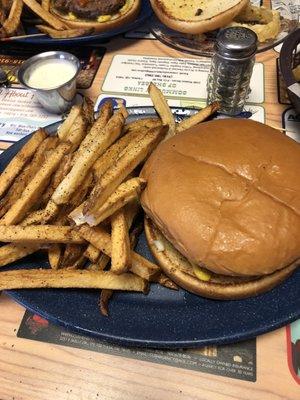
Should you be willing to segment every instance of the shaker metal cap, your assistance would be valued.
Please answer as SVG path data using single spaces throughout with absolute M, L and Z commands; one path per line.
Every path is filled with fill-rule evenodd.
M 252 55 L 256 52 L 257 46 L 257 37 L 256 33 L 249 29 L 244 27 L 231 27 L 220 30 L 217 36 L 216 47 L 216 51 L 221 55 L 225 57 L 232 58 L 244 58 Z

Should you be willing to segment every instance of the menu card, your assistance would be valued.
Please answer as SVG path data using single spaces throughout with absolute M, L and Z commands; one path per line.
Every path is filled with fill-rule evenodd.
M 211 61 L 198 59 L 131 55 L 116 55 L 113 59 L 102 86 L 102 92 L 111 93 L 119 93 L 125 95 L 145 96 L 150 82 L 155 83 L 162 91 L 167 98 L 179 98 L 189 100 L 204 101 L 207 97 L 207 92 L 206 85 L 211 63 Z M 247 103 L 264 103 L 264 67 L 262 63 L 255 63 L 250 84 L 250 91 Z

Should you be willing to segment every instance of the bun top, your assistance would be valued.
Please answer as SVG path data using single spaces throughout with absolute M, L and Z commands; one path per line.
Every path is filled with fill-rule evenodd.
M 147 186 L 142 196 L 142 205 L 144 209 L 171 243 L 188 259 L 217 273 L 232 275 L 259 275 L 271 273 L 288 265 L 300 258 L 300 145 L 273 128 L 250 120 L 227 119 L 202 123 L 160 144 L 147 161 L 141 173 L 142 177 L 147 180 Z
M 214 30 L 227 25 L 242 11 L 249 2 L 249 0 L 167 0 L 150 0 L 153 9 L 159 19 L 167 26 L 181 32 L 193 34 L 197 34 Z
M 214 17 L 227 11 L 233 7 L 241 3 L 241 0 L 201 0 L 203 1 L 195 0 L 155 0 L 157 7 L 160 7 L 166 14 L 175 19 L 186 21 L 201 21 L 210 19 Z

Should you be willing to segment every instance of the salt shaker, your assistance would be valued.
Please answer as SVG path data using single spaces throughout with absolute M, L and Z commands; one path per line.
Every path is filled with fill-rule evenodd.
M 229 115 L 236 115 L 242 112 L 249 90 L 250 81 L 254 64 L 255 54 L 257 47 L 257 36 L 252 30 L 242 27 L 232 27 L 223 29 L 219 32 L 215 46 L 216 53 L 212 58 L 211 68 L 207 83 L 208 97 L 208 104 L 214 101 L 219 101 L 221 104 L 220 112 Z

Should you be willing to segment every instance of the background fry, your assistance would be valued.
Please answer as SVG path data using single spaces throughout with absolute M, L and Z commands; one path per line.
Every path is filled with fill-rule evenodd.
M 4 170 L 0 176 L 0 196 L 2 196 L 13 182 L 14 178 L 18 175 L 25 165 L 30 159 L 38 148 L 42 142 L 46 137 L 46 132 L 42 129 L 37 130 L 22 148 L 10 162 Z

